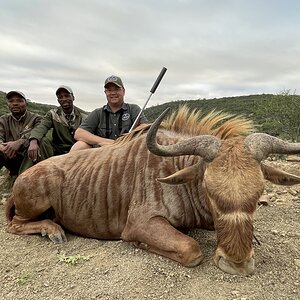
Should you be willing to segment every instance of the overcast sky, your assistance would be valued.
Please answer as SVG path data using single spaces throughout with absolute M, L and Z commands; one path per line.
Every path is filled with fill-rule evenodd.
M 193 99 L 268 93 L 276 94 L 286 90 L 299 94 L 300 88 L 300 0 L 293 0 L 217 0 L 87 0 L 0 0 L 0 90 L 6 92 L 17 89 L 23 91 L 28 98 L 35 102 L 57 104 L 55 92 L 59 85 L 69 85 L 74 91 L 77 107 L 90 111 L 107 103 L 103 91 L 103 83 L 105 78 L 113 74 L 122 77 L 126 90 L 125 101 L 143 106 L 150 94 L 150 90 L 163 66 L 168 69 L 158 88 L 151 98 L 147 107 L 166 102 L 184 99 Z

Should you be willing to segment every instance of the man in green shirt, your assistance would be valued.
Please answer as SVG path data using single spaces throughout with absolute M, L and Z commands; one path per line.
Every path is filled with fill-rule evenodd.
M 122 81 L 120 77 L 112 75 L 105 80 L 104 85 L 104 90 L 107 100 L 107 104 L 100 108 L 98 108 L 91 112 L 76 131 L 75 134 L 75 138 L 77 141 L 72 148 L 71 151 L 91 148 L 91 147 L 100 146 L 104 144 L 111 143 L 122 134 L 128 132 L 142 109 L 137 104 L 129 104 L 124 102 L 125 89 Z M 145 123 L 149 123 L 142 112 L 138 124 Z
M 0 170 L 4 165 L 9 171 L 11 176 L 18 175 L 19 171 L 22 167 L 27 155 L 27 150 L 29 143 L 29 137 L 30 133 L 39 123 L 42 117 L 27 110 L 27 103 L 25 95 L 19 91 L 9 91 L 6 96 L 8 107 L 11 112 L 0 117 Z
M 75 142 L 74 135 L 75 130 L 78 128 L 82 121 L 87 115 L 84 111 L 74 106 L 73 103 L 75 99 L 72 89 L 67 86 L 60 86 L 56 92 L 57 99 L 60 106 L 47 112 L 38 126 L 32 130 L 29 137 L 30 143 L 28 149 L 28 156 L 29 158 L 25 167 L 26 168 L 37 162 L 52 156 L 68 153 Z M 50 134 L 50 139 L 48 131 Z

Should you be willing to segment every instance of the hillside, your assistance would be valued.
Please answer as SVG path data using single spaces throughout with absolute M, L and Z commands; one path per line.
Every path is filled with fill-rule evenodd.
M 277 95 L 267 94 L 220 98 L 217 99 L 187 100 L 176 101 L 148 108 L 145 113 L 149 120 L 152 121 L 167 107 L 171 107 L 172 110 L 176 110 L 180 105 L 186 104 L 193 109 L 200 110 L 205 114 L 213 110 L 226 112 L 237 115 L 242 115 L 252 119 L 257 126 L 258 131 L 267 133 L 289 139 L 295 141 L 299 141 L 300 125 L 300 95 L 290 95 L 288 92 Z
M 146 108 L 145 114 L 151 123 L 166 107 L 171 107 L 172 110 L 176 110 L 180 105 L 186 104 L 193 109 L 201 110 L 205 114 L 213 110 L 226 112 L 237 115 L 242 115 L 252 119 L 255 123 L 259 131 L 296 141 L 300 141 L 300 95 L 291 95 L 287 91 L 277 95 L 267 94 L 242 96 L 236 97 L 229 97 L 209 99 L 187 100 L 180 100 L 166 103 Z M 49 109 L 56 106 L 36 103 L 29 101 L 29 109 L 34 112 L 44 115 Z M 0 115 L 8 112 L 5 96 L 5 93 L 0 92 Z
M 29 100 L 28 103 L 28 107 L 30 111 L 37 113 L 43 116 L 46 112 L 52 108 L 57 107 L 53 105 L 47 105 L 34 102 L 33 102 Z M 9 112 L 7 105 L 6 97 L 6 93 L 0 91 L 0 116 Z

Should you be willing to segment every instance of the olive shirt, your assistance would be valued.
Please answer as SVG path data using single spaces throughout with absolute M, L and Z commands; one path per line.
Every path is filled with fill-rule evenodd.
M 4 115 L 0 117 L 0 143 L 4 143 L 21 139 L 24 139 L 24 143 L 28 144 L 28 139 L 31 130 L 39 124 L 42 118 L 42 117 L 36 114 L 29 111 L 26 111 L 22 117 L 18 121 L 11 113 Z
M 76 141 L 74 138 L 74 133 L 81 123 L 83 119 L 87 118 L 87 113 L 78 108 L 74 106 L 73 112 L 69 115 L 66 115 L 63 111 L 61 107 L 49 110 L 46 114 L 39 125 L 31 132 L 29 139 L 35 139 L 40 142 L 43 137 L 45 137 L 49 130 L 52 129 L 52 145 L 54 149 L 54 155 L 63 154 L 69 152 L 71 148 Z
M 91 133 L 104 138 L 113 139 L 117 139 L 120 135 L 129 131 L 133 124 L 141 109 L 138 105 L 134 104 L 123 103 L 122 108 L 116 112 L 112 112 L 108 104 L 105 105 L 101 108 L 96 109 L 90 113 L 86 119 L 82 123 L 79 127 Z M 148 121 L 143 113 L 142 113 L 140 117 L 140 123 L 148 123 Z
M 20 119 L 16 119 L 11 113 L 4 115 L 0 117 L 0 144 L 15 141 L 21 139 L 23 140 L 23 143 L 17 152 L 16 156 L 10 159 L 5 156 L 1 151 L 0 153 L 0 170 L 4 165 L 10 172 L 11 176 L 18 174 L 25 160 L 27 160 L 27 156 L 26 154 L 29 143 L 28 138 L 32 129 L 38 125 L 42 118 L 42 117 L 34 113 L 30 112 L 26 110 L 26 111 Z

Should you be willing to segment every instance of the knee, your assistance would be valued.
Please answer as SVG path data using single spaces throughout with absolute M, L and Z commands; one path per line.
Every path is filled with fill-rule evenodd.
M 202 262 L 203 258 L 203 254 L 198 243 L 196 241 L 192 240 L 193 241 L 186 242 L 182 249 L 181 256 L 182 254 L 182 265 L 186 266 L 187 267 L 194 267 L 198 265 Z

